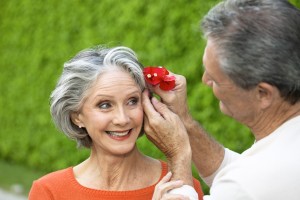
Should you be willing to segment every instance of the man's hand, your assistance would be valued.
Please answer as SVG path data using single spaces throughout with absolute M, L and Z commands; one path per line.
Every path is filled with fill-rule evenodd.
M 169 91 L 163 91 L 158 86 L 154 87 L 150 86 L 149 89 L 160 97 L 162 101 L 170 110 L 178 115 L 183 123 L 188 134 L 193 153 L 193 159 L 194 163 L 202 177 L 205 177 L 210 175 L 217 170 L 221 163 L 224 157 L 224 147 L 215 141 L 204 129 L 198 122 L 194 120 L 192 116 L 190 115 L 187 103 L 186 80 L 184 76 L 169 73 L 176 77 L 175 84 L 175 88 Z M 173 129 L 176 129 L 175 125 Z
M 189 141 L 187 133 L 185 128 L 179 117 L 174 113 L 168 109 L 166 105 L 160 102 L 154 97 L 149 99 L 147 90 L 143 94 L 143 104 L 145 115 L 144 124 L 144 128 L 146 135 L 165 155 L 167 159 L 179 156 L 184 152 L 186 148 L 189 149 Z
M 162 102 L 166 105 L 167 105 L 169 109 L 178 115 L 182 120 L 188 116 L 189 114 L 187 102 L 186 81 L 185 77 L 181 75 L 174 74 L 170 72 L 170 76 L 171 75 L 175 76 L 176 80 L 175 81 L 175 88 L 169 91 L 165 91 L 161 90 L 158 86 L 149 86 L 149 89 L 160 97 Z
M 148 91 L 147 90 L 143 92 L 143 106 L 145 114 L 144 121 L 144 129 L 147 137 L 151 141 L 164 153 L 170 165 L 170 168 L 173 173 L 172 179 L 178 179 L 183 180 L 186 184 L 193 185 L 192 181 L 191 164 L 191 149 L 188 136 L 185 128 L 179 117 L 174 113 L 168 109 L 166 105 L 160 102 L 154 97 L 150 100 Z

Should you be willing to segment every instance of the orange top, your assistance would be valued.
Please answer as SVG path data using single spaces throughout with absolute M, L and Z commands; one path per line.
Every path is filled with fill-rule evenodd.
M 145 188 L 135 190 L 127 191 L 111 191 L 99 190 L 87 188 L 79 184 L 75 178 L 73 171 L 73 166 L 65 169 L 53 172 L 33 182 L 33 184 L 29 194 L 29 200 L 85 200 L 83 199 L 92 200 L 115 200 L 119 199 L 134 200 L 151 200 L 153 195 L 156 184 L 150 186 Z M 199 200 L 203 198 L 203 193 L 200 184 L 198 180 L 194 179 L 194 187 L 198 194 Z M 167 163 L 162 162 L 162 171 L 160 181 L 164 175 L 165 176 L 168 171 Z

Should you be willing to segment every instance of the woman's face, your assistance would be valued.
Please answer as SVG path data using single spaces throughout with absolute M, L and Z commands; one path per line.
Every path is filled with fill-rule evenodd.
M 131 151 L 134 147 L 141 130 L 143 121 L 143 111 L 141 103 L 141 90 L 140 88 L 129 74 L 119 69 L 115 69 L 102 73 L 96 82 L 87 92 L 87 96 L 79 112 L 73 120 L 77 125 L 86 128 L 87 131 L 93 142 L 93 145 L 96 149 L 110 154 L 121 155 L 125 154 Z

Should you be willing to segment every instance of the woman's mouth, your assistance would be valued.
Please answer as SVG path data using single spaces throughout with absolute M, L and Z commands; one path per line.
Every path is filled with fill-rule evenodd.
M 106 131 L 107 134 L 111 137 L 115 139 L 127 139 L 125 138 L 129 137 L 130 134 L 132 129 L 125 131 Z

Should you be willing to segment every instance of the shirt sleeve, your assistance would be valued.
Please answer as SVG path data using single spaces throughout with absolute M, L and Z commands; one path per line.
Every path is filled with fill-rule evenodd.
M 42 200 L 40 199 L 47 200 L 53 200 L 53 199 L 50 192 L 40 184 L 39 183 L 38 181 L 34 181 L 29 193 L 28 200 Z
M 258 198 L 254 198 L 249 191 L 238 183 L 233 180 L 231 180 L 225 179 L 212 187 L 210 191 L 210 195 L 205 195 L 203 198 L 203 200 L 253 200 Z
M 206 177 L 203 177 L 204 182 L 205 182 L 210 188 L 215 177 L 219 172 L 222 169 L 230 163 L 234 162 L 234 161 L 240 157 L 240 154 L 237 153 L 226 148 L 225 149 L 225 154 L 222 162 L 218 169 L 211 175 Z
M 198 200 L 198 195 L 194 188 L 192 186 L 186 185 L 184 185 L 179 188 L 174 189 L 169 192 L 169 193 L 174 194 L 178 194 L 183 195 L 189 197 L 190 200 Z

